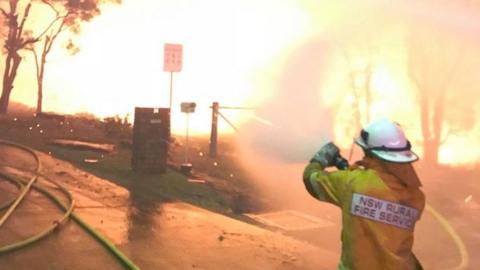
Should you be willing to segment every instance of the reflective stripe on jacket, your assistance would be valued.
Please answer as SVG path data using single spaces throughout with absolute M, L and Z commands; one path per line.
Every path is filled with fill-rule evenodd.
M 345 171 L 325 172 L 320 164 L 313 162 L 306 167 L 304 173 L 304 182 L 309 193 L 317 199 L 337 205 L 342 209 L 342 221 L 343 225 L 341 237 L 342 243 L 342 251 L 339 269 L 372 270 L 406 270 L 421 269 L 412 252 L 414 226 L 422 214 L 425 204 L 425 196 L 419 187 L 420 183 L 417 179 L 413 179 L 416 175 L 411 164 L 392 165 L 373 158 L 365 157 L 362 163 L 363 168 L 356 168 Z

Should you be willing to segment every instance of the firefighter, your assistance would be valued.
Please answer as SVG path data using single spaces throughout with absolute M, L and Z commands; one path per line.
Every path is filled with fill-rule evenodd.
M 341 235 L 342 245 L 341 259 L 337 269 L 360 270 L 404 270 L 423 269 L 412 252 L 415 224 L 420 218 L 425 206 L 425 196 L 420 189 L 421 183 L 412 165 L 414 161 L 418 160 L 418 156 L 411 150 L 411 146 L 400 126 L 386 119 L 382 119 L 374 122 L 364 128 L 355 143 L 363 149 L 364 158 L 348 169 L 348 164 L 340 155 L 338 147 L 331 142 L 323 146 L 314 156 L 304 170 L 303 180 L 307 190 L 316 199 L 333 204 L 341 208 L 342 212 L 342 231 Z M 340 169 L 325 171 L 329 167 L 336 167 Z

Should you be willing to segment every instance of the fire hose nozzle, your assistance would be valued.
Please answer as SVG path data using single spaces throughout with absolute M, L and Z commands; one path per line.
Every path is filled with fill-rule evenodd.
M 334 160 L 335 162 L 335 167 L 340 170 L 347 170 L 349 168 L 349 164 L 347 160 L 341 156 L 339 155 L 337 155 Z

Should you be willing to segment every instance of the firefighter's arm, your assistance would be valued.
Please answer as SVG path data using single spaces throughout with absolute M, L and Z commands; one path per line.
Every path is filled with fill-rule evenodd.
M 344 171 L 326 172 L 321 164 L 317 162 L 311 162 L 305 169 L 303 175 L 303 180 L 306 188 L 309 193 L 315 198 L 319 200 L 327 202 L 340 206 L 345 192 L 346 187 L 348 178 L 349 171 Z
M 324 145 L 312 158 L 309 165 L 305 169 L 303 178 L 307 191 L 314 197 L 320 200 L 332 203 L 340 206 L 343 195 L 348 174 L 344 169 L 348 168 L 348 162 L 340 156 L 340 151 L 334 143 L 331 142 Z M 325 168 L 334 166 L 343 170 L 331 173 L 324 171 Z

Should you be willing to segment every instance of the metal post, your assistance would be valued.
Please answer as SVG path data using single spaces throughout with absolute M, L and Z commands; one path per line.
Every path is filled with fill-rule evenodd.
M 186 139 L 185 152 L 185 156 L 184 163 L 187 164 L 188 164 L 188 157 L 189 141 L 189 113 L 186 113 Z
M 173 84 L 173 72 L 170 72 L 171 76 L 170 77 L 170 94 L 169 107 L 171 110 L 172 106 L 172 100 Z
M 213 102 L 212 107 L 212 123 L 211 128 L 210 147 L 209 151 L 210 150 L 209 154 L 211 158 L 216 158 L 217 156 L 217 148 L 218 128 L 218 117 L 219 103 L 217 102 Z
M 184 102 L 180 104 L 181 106 L 181 111 L 185 113 L 186 113 L 186 127 L 185 148 L 185 153 L 184 162 L 180 167 L 180 171 L 187 176 L 190 176 L 192 172 L 192 164 L 188 163 L 189 157 L 188 159 L 189 149 L 189 114 L 195 111 L 196 104 L 191 102 Z

